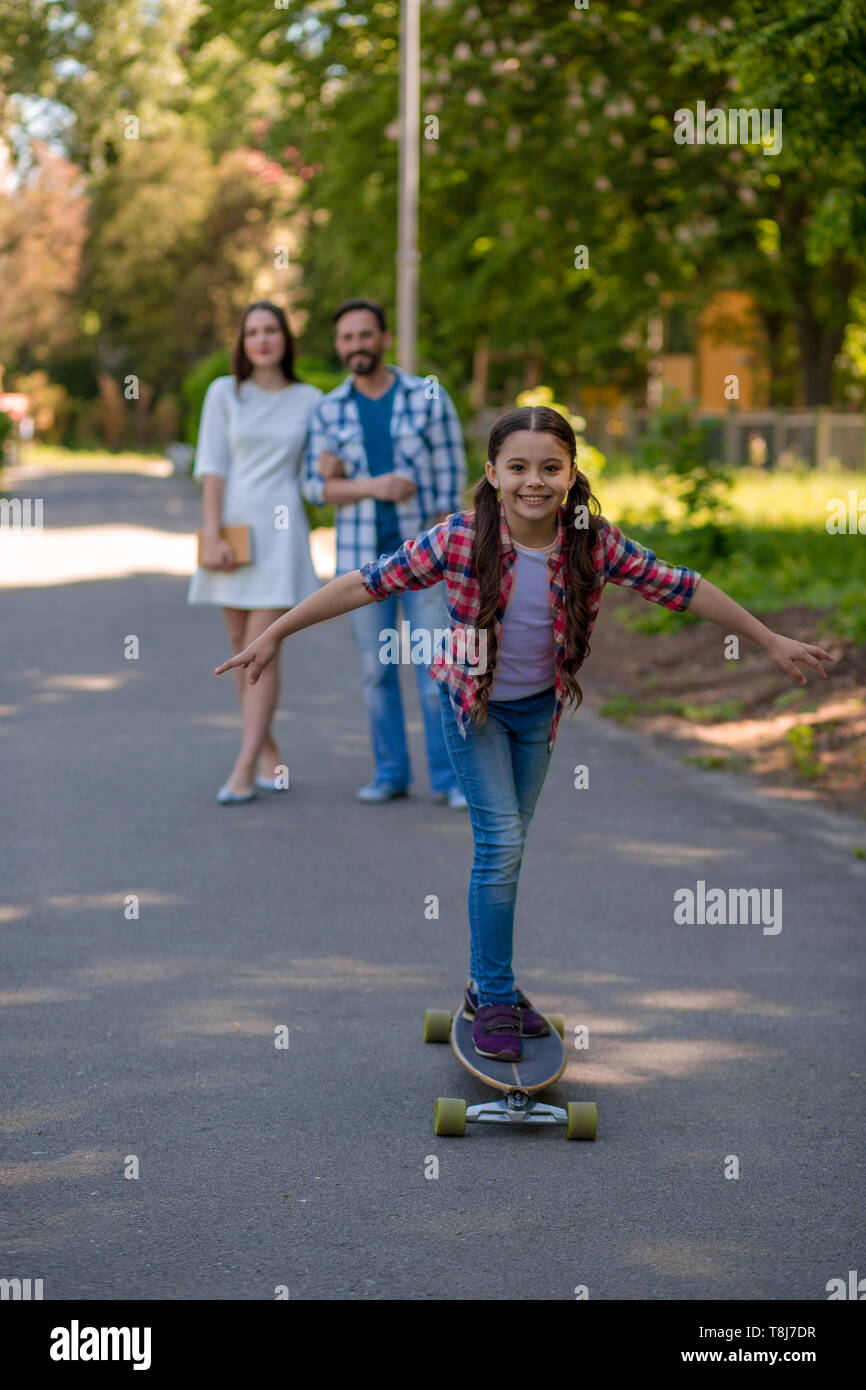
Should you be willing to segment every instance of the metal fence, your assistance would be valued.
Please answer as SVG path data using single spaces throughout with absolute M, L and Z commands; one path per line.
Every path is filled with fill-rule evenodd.
M 708 424 L 707 457 L 738 465 L 749 464 L 771 468 L 803 466 L 821 469 L 837 466 L 858 471 L 866 467 L 866 414 L 844 413 L 821 407 L 812 409 L 733 411 L 727 413 L 699 410 L 694 415 Z M 632 452 L 650 427 L 653 411 L 623 405 L 618 407 L 568 408 L 586 421 L 585 439 L 606 454 Z M 469 434 L 484 444 L 492 424 L 510 406 L 480 410 L 469 426 Z

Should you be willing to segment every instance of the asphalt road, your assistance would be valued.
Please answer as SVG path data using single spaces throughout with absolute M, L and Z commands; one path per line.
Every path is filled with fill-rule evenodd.
M 683 766 L 640 737 L 581 711 L 565 716 L 527 845 L 518 906 L 518 982 L 543 1009 L 566 1014 L 571 1061 L 552 1098 L 595 1099 L 601 1119 L 596 1143 L 567 1143 L 561 1130 L 473 1127 L 463 1140 L 433 1136 L 435 1096 L 490 1097 L 446 1049 L 421 1042 L 423 1009 L 456 1004 L 467 969 L 468 817 L 430 802 L 413 672 L 403 669 L 416 780 L 410 800 L 372 808 L 354 800 L 372 768 L 357 656 L 346 617 L 285 643 L 280 733 L 293 777 L 290 794 L 227 810 L 214 799 L 237 750 L 234 688 L 210 671 L 227 653 L 218 609 L 188 608 L 181 575 L 132 573 L 120 578 L 8 588 L 0 595 L 0 735 L 3 873 L 0 914 L 4 945 L 2 1160 L 6 1234 L 0 1275 L 43 1279 L 45 1299 L 270 1300 L 283 1285 L 292 1299 L 571 1300 L 582 1285 L 591 1299 L 826 1299 L 826 1281 L 866 1267 L 863 1239 L 863 946 L 866 825 L 755 792 L 748 782 Z M 187 479 L 97 474 L 39 478 L 47 527 L 151 527 L 177 542 L 198 523 L 197 489 Z M 782 890 L 783 926 L 676 924 L 673 894 L 702 880 L 710 887 Z M 140 659 L 123 659 L 127 635 L 139 636 Z M 575 765 L 589 767 L 589 789 L 574 789 Z M 439 896 L 439 920 L 424 917 L 427 895 Z M 587 1050 L 572 1046 L 578 1026 L 589 1028 Z M 138 919 L 124 914 L 128 894 L 140 900 Z

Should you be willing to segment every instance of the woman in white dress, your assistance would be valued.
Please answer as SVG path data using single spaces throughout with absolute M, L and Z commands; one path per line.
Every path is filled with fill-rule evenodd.
M 232 374 L 212 381 L 204 400 L 193 475 L 203 480 L 204 536 L 202 560 L 189 585 L 188 602 L 220 605 L 234 655 L 240 652 L 286 611 L 314 593 L 319 587 L 310 552 L 309 529 L 299 485 L 310 420 L 322 391 L 297 379 L 293 369 L 293 339 L 282 310 L 268 301 L 258 301 L 244 310 L 232 359 Z M 279 694 L 279 673 L 274 662 L 262 680 L 251 686 L 238 669 L 236 685 L 242 712 L 242 744 L 233 770 L 217 797 L 223 805 L 251 801 L 257 789 L 283 790 L 288 777 L 271 725 Z M 251 563 L 236 567 L 230 544 L 219 532 L 227 525 L 249 525 L 251 533 Z

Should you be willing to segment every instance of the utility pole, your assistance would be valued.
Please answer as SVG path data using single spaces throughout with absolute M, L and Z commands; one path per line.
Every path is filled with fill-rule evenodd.
M 420 33 L 420 0 L 401 0 L 400 57 L 400 114 L 397 278 L 397 322 L 399 365 L 404 371 L 414 374 L 416 366 L 418 274 L 417 226 L 419 173 Z

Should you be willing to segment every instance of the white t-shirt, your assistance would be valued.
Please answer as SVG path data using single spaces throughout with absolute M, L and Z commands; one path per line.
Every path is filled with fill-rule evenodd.
M 496 672 L 488 698 L 500 700 L 517 699 L 540 692 L 555 684 L 556 676 L 548 558 L 557 546 L 556 540 L 544 549 L 531 549 L 513 542 L 518 552 L 513 586 L 501 627 Z

